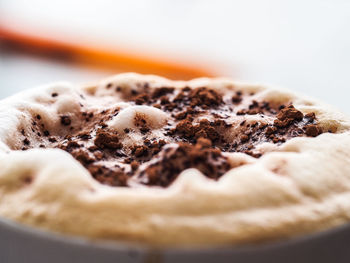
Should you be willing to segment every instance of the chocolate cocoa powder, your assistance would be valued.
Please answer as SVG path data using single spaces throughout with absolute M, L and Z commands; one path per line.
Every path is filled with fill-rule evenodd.
M 323 132 L 318 124 L 315 113 L 304 114 L 292 105 L 277 105 L 264 101 L 258 101 L 250 98 L 255 94 L 245 94 L 241 91 L 236 91 L 230 98 L 226 98 L 216 90 L 205 87 L 176 89 L 172 87 L 162 87 L 151 89 L 148 83 L 143 83 L 143 91 L 132 90 L 125 100 L 131 104 L 153 106 L 165 112 L 170 118 L 167 125 L 159 130 L 162 134 L 159 138 L 150 135 L 152 131 L 144 115 L 138 113 L 133 121 L 143 139 L 143 144 L 138 143 L 132 146 L 124 145 L 121 135 L 108 127 L 107 122 L 119 114 L 120 108 L 106 108 L 99 112 L 84 111 L 83 101 L 88 99 L 82 96 L 81 111 L 78 120 L 67 115 L 60 116 L 60 125 L 69 132 L 63 136 L 55 133 L 46 128 L 44 122 L 39 114 L 34 115 L 31 130 L 39 139 L 40 143 L 38 147 L 59 148 L 68 152 L 85 167 L 97 181 L 112 186 L 127 186 L 130 178 L 144 185 L 167 187 L 172 183 L 183 170 L 190 168 L 196 168 L 209 178 L 216 180 L 233 167 L 223 152 L 241 152 L 259 158 L 263 153 L 256 149 L 259 144 L 267 142 L 279 145 L 294 137 L 308 136 L 315 137 Z M 29 135 L 23 129 L 21 133 L 22 149 L 25 150 L 36 145 L 29 140 Z M 134 131 L 131 127 L 124 129 L 123 136 L 133 136 Z M 251 115 L 259 116 L 259 120 L 248 120 Z M 238 124 L 229 120 L 233 115 L 238 120 Z M 114 92 L 121 92 L 122 88 L 116 87 Z M 235 138 L 226 135 L 237 132 Z M 84 127 L 75 129 L 73 125 L 81 125 Z M 57 97 L 58 93 L 52 93 L 52 97 Z M 113 86 L 107 85 L 107 90 Z M 242 102 L 250 100 L 248 104 Z

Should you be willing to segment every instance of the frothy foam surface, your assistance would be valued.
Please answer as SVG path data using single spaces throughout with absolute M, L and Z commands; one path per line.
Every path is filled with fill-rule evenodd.
M 96 85 L 77 87 L 67 83 L 58 83 L 25 92 L 0 102 L 0 215 L 24 223 L 58 232 L 100 239 L 135 241 L 159 246 L 241 244 L 288 238 L 330 228 L 350 221 L 350 153 L 350 123 L 347 117 L 325 104 L 285 91 L 262 86 L 241 84 L 225 79 L 198 79 L 185 82 L 135 74 L 122 74 L 106 79 Z
M 293 101 L 289 99 L 278 102 L 261 97 L 259 91 L 248 91 L 234 86 L 217 89 L 206 86 L 193 87 L 185 86 L 152 86 L 147 82 L 142 82 L 132 86 L 113 86 L 112 82 L 101 86 L 98 90 L 92 91 L 87 90 L 71 91 L 74 95 L 68 97 L 65 92 L 51 92 L 49 100 L 42 101 L 41 105 L 51 109 L 58 108 L 51 116 L 31 108 L 30 125 L 21 129 L 21 142 L 14 145 L 13 150 L 26 150 L 32 148 L 59 148 L 68 152 L 84 166 L 98 182 L 114 186 L 134 186 L 138 184 L 148 185 L 169 186 L 181 172 L 189 168 L 196 168 L 209 178 L 217 179 L 231 169 L 247 163 L 243 161 L 235 162 L 233 153 L 240 153 L 257 158 L 295 137 L 316 137 L 324 131 L 318 124 L 316 114 L 312 112 L 304 114 L 293 106 Z

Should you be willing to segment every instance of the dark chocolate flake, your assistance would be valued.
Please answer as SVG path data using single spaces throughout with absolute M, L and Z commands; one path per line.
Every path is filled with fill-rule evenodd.
M 321 133 L 320 127 L 319 129 L 316 125 L 308 125 L 304 128 L 306 128 L 306 135 L 308 136 L 315 137 Z
M 160 153 L 159 160 L 148 167 L 144 170 L 141 177 L 145 184 L 150 185 L 166 187 L 172 183 L 182 171 L 188 168 L 196 168 L 208 177 L 217 180 L 227 171 L 232 168 L 226 157 L 223 157 L 220 150 L 211 148 L 211 141 L 203 138 L 198 138 L 197 144 L 193 145 L 186 143 L 180 143 L 174 148 L 168 148 L 161 152 Z
M 71 120 L 69 116 L 63 115 L 65 116 L 61 116 L 60 118 L 61 124 L 65 126 L 69 126 L 71 124 Z
M 98 147 L 102 149 L 106 148 L 109 149 L 118 149 L 122 147 L 122 144 L 120 143 L 117 135 L 112 133 L 113 132 L 107 132 L 100 129 L 97 132 L 96 137 L 94 141 L 94 144 Z
M 29 146 L 30 144 L 30 140 L 29 142 L 28 138 L 26 138 L 23 140 L 23 144 Z
M 111 107 L 99 110 L 82 112 L 73 128 L 71 116 L 65 115 L 60 117 L 60 123 L 65 126 L 71 126 L 66 129 L 55 131 L 52 137 L 42 121 L 41 115 L 34 115 L 33 126 L 29 127 L 27 132 L 21 130 L 24 139 L 22 147 L 24 151 L 28 149 L 31 143 L 25 136 L 32 128 L 32 136 L 36 137 L 42 134 L 47 138 L 42 138 L 39 147 L 59 148 L 68 152 L 86 168 L 98 182 L 112 186 L 128 186 L 128 180 L 130 176 L 140 183 L 165 187 L 171 184 L 184 169 L 191 168 L 196 168 L 209 178 L 216 180 L 232 167 L 222 152 L 241 152 L 258 159 L 262 154 L 257 149 L 257 145 L 267 142 L 279 145 L 294 137 L 308 136 L 315 137 L 322 133 L 322 129 L 318 126 L 316 117 L 314 113 L 304 114 L 292 106 L 278 105 L 271 102 L 254 100 L 248 95 L 238 91 L 230 97 L 223 97 L 219 91 L 205 87 L 193 88 L 185 87 L 179 90 L 172 87 L 152 88 L 142 83 L 125 98 L 135 104 L 153 106 L 168 113 L 169 119 L 165 127 L 158 130 L 164 134 L 159 136 L 165 140 L 151 136 L 148 116 L 142 113 L 135 115 L 134 124 L 141 133 L 142 141 L 136 145 L 122 145 L 121 138 L 131 138 L 133 130 L 126 128 L 119 134 L 109 129 L 106 123 L 120 112 L 120 107 Z M 229 117 L 238 115 L 258 115 L 260 121 L 252 120 L 256 117 L 245 116 L 232 118 Z M 245 108 L 241 103 L 242 99 L 249 105 Z M 119 91 L 123 90 L 119 87 L 115 87 Z M 229 134 L 237 134 L 234 138 Z M 169 142 L 174 143 L 170 147 Z

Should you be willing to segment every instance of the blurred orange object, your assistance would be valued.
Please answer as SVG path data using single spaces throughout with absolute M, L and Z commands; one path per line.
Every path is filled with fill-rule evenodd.
M 83 41 L 76 42 L 58 39 L 42 34 L 38 34 L 38 30 L 33 28 L 24 30 L 23 26 L 5 26 L 3 22 L 0 26 L 0 43 L 3 48 L 23 52 L 28 52 L 34 55 L 58 59 L 69 62 L 78 63 L 84 66 L 88 66 L 115 72 L 116 73 L 130 71 L 147 74 L 155 74 L 167 77 L 173 79 L 181 79 L 186 80 L 198 77 L 212 77 L 217 75 L 213 70 L 202 65 L 185 62 L 177 62 L 148 55 L 138 54 L 134 52 L 126 51 L 119 49 L 112 49 L 97 45 L 90 45 Z

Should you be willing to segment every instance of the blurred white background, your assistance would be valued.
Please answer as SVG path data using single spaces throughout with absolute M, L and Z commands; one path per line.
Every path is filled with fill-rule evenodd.
M 117 44 L 137 50 L 150 50 L 175 58 L 187 57 L 187 59 L 202 60 L 214 65 L 219 64 L 223 66 L 220 74 L 247 82 L 262 83 L 285 87 L 323 100 L 336 106 L 350 114 L 349 92 L 350 72 L 350 1 L 332 0 L 287 1 L 267 0 L 226 1 L 222 0 L 211 1 L 207 0 L 130 0 L 126 1 L 100 0 L 62 0 L 58 1 L 36 0 L 1 0 L 0 5 L 0 17 L 33 24 L 43 25 L 47 28 L 84 38 L 97 39 L 110 45 Z M 110 73 L 88 70 L 22 55 L 3 52 L 0 55 L 0 99 L 19 90 L 32 87 L 43 83 L 61 80 L 66 80 L 79 83 L 96 80 Z

